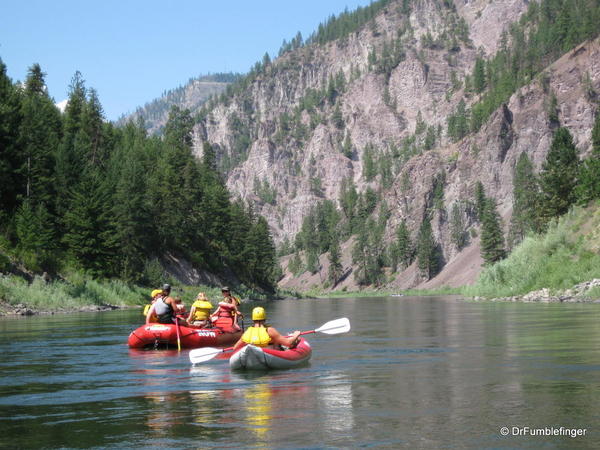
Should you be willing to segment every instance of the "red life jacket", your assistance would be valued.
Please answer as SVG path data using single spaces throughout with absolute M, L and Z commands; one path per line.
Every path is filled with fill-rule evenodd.
M 217 318 L 214 322 L 215 326 L 220 328 L 227 329 L 232 327 L 234 323 L 235 311 L 235 305 L 225 302 L 221 302 L 218 304 L 218 308 L 215 314 Z

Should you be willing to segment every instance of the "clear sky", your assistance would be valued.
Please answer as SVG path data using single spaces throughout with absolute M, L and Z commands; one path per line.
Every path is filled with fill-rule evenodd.
M 370 4 L 370 0 L 214 0 L 210 1 L 106 0 L 91 1 L 79 0 L 25 0 L 3 2 L 0 32 L 0 57 L 7 66 L 8 75 L 15 81 L 24 80 L 28 69 L 34 63 L 39 63 L 45 73 L 50 95 L 58 102 L 66 98 L 70 81 L 77 69 L 81 72 L 87 86 L 97 89 L 107 119 L 112 120 L 159 96 L 165 91 L 186 83 L 189 78 L 208 73 L 225 72 L 245 72 L 268 51 L 272 58 L 276 56 L 283 40 L 290 41 L 299 30 L 305 39 L 332 14 L 339 14 L 346 6 L 350 10 Z

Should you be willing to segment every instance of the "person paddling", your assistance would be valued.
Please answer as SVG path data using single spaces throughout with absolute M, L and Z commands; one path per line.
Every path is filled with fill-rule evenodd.
M 273 327 L 266 325 L 266 310 L 262 307 L 255 307 L 252 312 L 253 325 L 246 330 L 242 336 L 234 346 L 233 352 L 244 346 L 250 344 L 259 347 L 270 347 L 277 348 L 277 346 L 281 346 L 293 348 L 297 345 L 301 332 L 297 330 L 293 332 L 290 336 L 283 336 Z

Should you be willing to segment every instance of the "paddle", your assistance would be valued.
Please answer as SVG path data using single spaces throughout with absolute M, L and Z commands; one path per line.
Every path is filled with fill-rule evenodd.
M 317 332 L 331 335 L 345 333 L 350 331 L 350 321 L 346 318 L 342 318 L 333 320 L 326 323 L 317 329 L 308 331 L 301 332 L 300 335 L 312 334 Z M 216 356 L 221 353 L 232 351 L 234 347 L 223 348 L 223 349 L 208 347 L 195 349 L 190 351 L 189 357 L 192 364 L 196 364 L 208 361 L 212 359 Z
M 178 351 L 181 351 L 181 343 L 180 336 L 179 323 L 179 319 L 176 314 L 175 318 L 176 330 L 177 335 L 177 339 Z

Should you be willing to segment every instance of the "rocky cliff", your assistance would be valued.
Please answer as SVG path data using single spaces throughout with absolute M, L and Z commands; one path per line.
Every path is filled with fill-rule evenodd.
M 195 128 L 195 151 L 201 156 L 203 142 L 210 142 L 216 149 L 231 192 L 252 204 L 268 220 L 277 243 L 294 237 L 300 229 L 303 219 L 317 202 L 327 198 L 337 202 L 344 179 L 352 179 L 360 193 L 370 187 L 381 194 L 391 209 L 383 240 L 389 243 L 400 221 L 405 220 L 414 237 L 427 210 L 431 210 L 433 193 L 441 173 L 445 177 L 442 195 L 436 201 L 432 222 L 434 235 L 441 248 L 444 268 L 433 280 L 424 280 L 413 265 L 400 274 L 389 276 L 388 284 L 401 288 L 465 284 L 473 281 L 481 266 L 478 243 L 478 226 L 466 205 L 473 199 L 474 185 L 481 180 L 487 194 L 495 199 L 506 227 L 512 211 L 512 180 L 514 167 L 521 152 L 526 152 L 539 170 L 547 152 L 555 125 L 548 117 L 548 104 L 552 95 L 557 99 L 559 122 L 570 130 L 583 154 L 588 151 L 596 104 L 587 93 L 600 90 L 600 47 L 598 41 L 584 43 L 551 64 L 542 75 L 530 81 L 492 114 L 478 131 L 458 140 L 450 139 L 447 130 L 448 119 L 465 100 L 467 107 L 480 99 L 477 94 L 467 95 L 465 88 L 477 59 L 491 57 L 502 44 L 503 32 L 527 10 L 528 1 L 444 1 L 424 0 L 415 2 L 389 1 L 365 25 L 341 38 L 323 43 L 309 43 L 260 66 L 241 89 L 204 109 Z M 295 276 L 287 272 L 280 283 L 281 287 L 306 288 L 322 285 L 327 273 L 327 257 L 322 254 L 318 273 Z M 470 231 L 469 244 L 459 252 L 450 241 L 449 213 L 454 204 L 460 205 L 465 228 Z M 336 289 L 354 288 L 350 240 L 342 245 L 342 262 L 346 276 Z M 389 161 L 390 173 L 367 174 L 367 160 Z M 283 258 L 282 265 L 286 266 L 290 258 Z
M 150 134 L 161 133 L 163 128 L 167 122 L 170 108 L 175 105 L 183 109 L 188 109 L 193 112 L 197 111 L 209 98 L 221 94 L 226 88 L 237 76 L 229 74 L 214 75 L 202 76 L 191 80 L 185 85 L 166 92 L 160 97 L 137 109 L 134 113 L 123 116 L 117 121 L 117 125 L 123 125 L 130 121 L 143 120 L 146 128 Z

